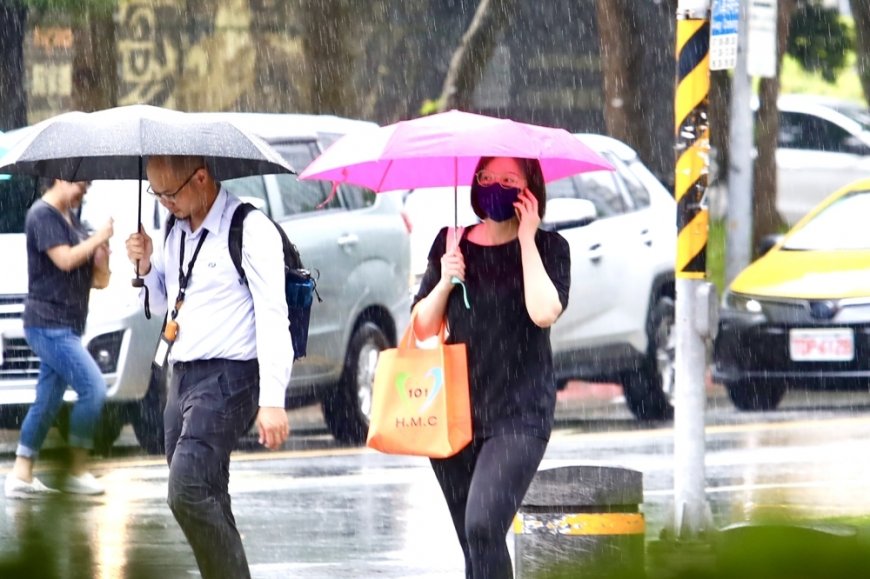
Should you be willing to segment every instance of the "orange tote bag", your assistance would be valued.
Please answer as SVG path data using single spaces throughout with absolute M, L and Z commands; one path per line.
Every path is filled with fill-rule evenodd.
M 372 410 L 366 445 L 385 453 L 445 458 L 456 454 L 472 440 L 472 431 L 467 361 L 465 344 L 445 344 L 444 326 L 440 329 L 436 348 L 418 348 L 413 334 L 414 316 L 398 347 L 382 351 L 377 362 L 373 390 Z

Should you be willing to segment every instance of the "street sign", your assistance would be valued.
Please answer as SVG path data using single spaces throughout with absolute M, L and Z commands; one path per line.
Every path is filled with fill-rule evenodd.
M 710 51 L 710 70 L 719 70 L 732 69 L 736 66 L 738 46 L 738 35 L 740 0 L 714 0 L 712 5 Z
M 777 41 L 776 37 L 777 19 L 777 4 L 775 0 L 750 0 L 748 16 L 749 23 L 747 30 L 747 70 L 749 75 L 771 78 L 776 77 L 777 61 Z

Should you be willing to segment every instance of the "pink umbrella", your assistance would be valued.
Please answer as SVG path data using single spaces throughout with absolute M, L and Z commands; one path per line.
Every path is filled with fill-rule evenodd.
M 545 182 L 584 172 L 614 169 L 607 161 L 564 129 L 539 126 L 454 110 L 447 112 L 396 123 L 367 131 L 351 133 L 338 140 L 300 174 L 300 179 L 316 179 L 360 185 L 378 192 L 398 189 L 468 184 L 481 156 L 530 158 L 540 160 Z
M 565 130 L 528 124 L 476 114 L 453 110 L 447 112 L 396 123 L 367 131 L 349 133 L 337 141 L 315 160 L 299 175 L 300 179 L 332 180 L 334 196 L 336 183 L 352 183 L 378 192 L 409 188 L 444 186 L 454 186 L 454 218 L 457 222 L 456 186 L 470 183 L 480 157 L 509 157 L 537 159 L 540 163 L 545 181 L 552 181 L 583 172 L 614 169 L 607 161 Z M 454 278 L 453 282 L 465 287 L 459 279 Z M 459 242 L 454 227 L 454 244 Z M 470 308 L 466 292 L 465 307 Z

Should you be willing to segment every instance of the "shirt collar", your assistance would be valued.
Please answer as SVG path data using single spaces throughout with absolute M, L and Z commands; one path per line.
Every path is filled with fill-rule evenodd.
M 202 224 L 200 231 L 204 229 L 209 231 L 213 235 L 218 234 L 220 230 L 222 219 L 228 198 L 228 192 L 221 186 L 214 202 L 211 207 Z M 190 224 L 188 219 L 182 221 L 184 228 L 189 235 L 191 235 Z

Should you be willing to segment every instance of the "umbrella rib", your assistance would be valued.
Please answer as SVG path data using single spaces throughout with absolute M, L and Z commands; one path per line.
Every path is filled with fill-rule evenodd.
M 69 180 L 72 182 L 79 181 L 76 178 L 78 175 L 79 170 L 84 159 L 84 157 L 78 157 L 76 165 L 71 177 L 73 177 Z
M 389 159 L 387 166 L 382 174 L 379 182 L 376 191 L 382 191 L 382 188 L 387 175 L 393 163 L 393 159 Z

